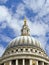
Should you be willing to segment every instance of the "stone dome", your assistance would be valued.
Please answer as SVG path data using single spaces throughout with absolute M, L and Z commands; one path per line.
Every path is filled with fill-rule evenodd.
M 9 43 L 8 48 L 12 47 L 21 46 L 33 46 L 41 48 L 41 46 L 40 42 L 35 39 L 31 36 L 30 35 L 30 29 L 28 27 L 26 20 L 24 20 L 24 24 L 21 30 L 21 36 L 17 37 Z
M 12 47 L 21 46 L 33 46 L 41 48 L 41 46 L 40 42 L 33 38 L 34 37 L 28 36 L 20 36 L 16 38 L 9 43 L 8 48 Z

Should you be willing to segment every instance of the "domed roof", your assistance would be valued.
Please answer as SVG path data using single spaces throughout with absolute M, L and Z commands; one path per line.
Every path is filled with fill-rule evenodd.
M 24 23 L 24 24 L 21 30 L 21 36 L 18 37 L 13 40 L 9 43 L 8 48 L 19 46 L 29 46 L 27 45 L 31 46 L 29 45 L 41 48 L 41 46 L 40 42 L 35 39 L 32 37 L 31 38 L 29 31 L 30 33 L 30 29 L 29 29 L 25 18 Z
M 11 41 L 9 45 L 8 44 L 8 48 L 12 47 L 21 46 L 34 46 L 42 48 L 41 47 L 41 46 L 40 42 L 33 38 L 34 37 L 28 36 L 20 36 Z

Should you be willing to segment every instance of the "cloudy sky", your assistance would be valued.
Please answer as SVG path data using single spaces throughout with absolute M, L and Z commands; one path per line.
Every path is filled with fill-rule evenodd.
M 25 17 L 26 17 L 28 25 L 30 29 L 30 32 L 31 36 L 32 36 L 41 42 L 42 48 L 44 49 L 48 56 L 49 56 L 49 0 L 0 0 L 0 57 L 2 55 L 8 44 L 11 40 L 20 35 L 21 35 L 21 32 L 20 31 L 23 24 L 24 18 Z

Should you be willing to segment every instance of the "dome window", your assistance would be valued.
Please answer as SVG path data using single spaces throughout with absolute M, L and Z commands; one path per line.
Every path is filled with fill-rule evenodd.
M 25 50 L 28 51 L 28 49 Z
M 37 52 L 37 50 L 34 51 Z
M 12 49 L 12 54 L 14 52 Z
M 41 53 L 40 51 L 39 53 Z
M 23 51 L 23 49 L 20 50 Z
M 32 51 L 33 51 L 33 49 L 29 49 Z
M 15 50 L 18 51 L 18 49 Z

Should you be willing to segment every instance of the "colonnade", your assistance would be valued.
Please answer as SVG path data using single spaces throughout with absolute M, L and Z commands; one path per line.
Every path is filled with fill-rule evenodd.
M 35 63 L 33 64 L 33 60 L 31 60 L 31 59 L 29 60 L 29 65 L 45 65 L 45 63 L 44 62 L 40 61 L 40 63 L 38 61 L 35 61 Z M 26 65 L 25 63 L 25 59 L 22 59 L 22 65 Z M 19 65 L 19 63 L 18 63 L 19 60 L 18 59 L 16 60 L 15 65 Z M 9 65 L 12 65 L 12 61 L 9 62 Z M 49 65 L 49 64 L 46 64 L 46 65 Z M 4 63 L 4 65 L 6 64 Z M 20 64 L 21 65 L 21 64 Z M 27 65 L 28 65 L 28 64 Z

